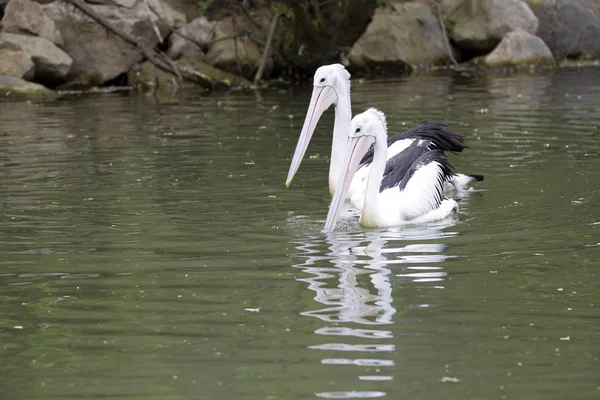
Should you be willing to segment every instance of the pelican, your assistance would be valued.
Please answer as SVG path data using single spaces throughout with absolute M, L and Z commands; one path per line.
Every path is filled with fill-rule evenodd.
M 441 149 L 431 149 L 428 140 L 413 141 L 406 149 L 388 160 L 387 131 L 385 116 L 381 111 L 371 108 L 351 119 L 350 132 L 342 166 L 323 231 L 329 231 L 335 228 L 336 221 L 361 160 L 373 144 L 373 158 L 369 172 L 361 206 L 360 224 L 367 228 L 396 226 L 406 223 L 422 223 L 443 219 L 458 208 L 456 201 L 444 197 L 444 184 L 452 174 L 452 168 Z
M 285 187 L 289 186 L 299 167 L 317 124 L 321 116 L 332 104 L 335 108 L 335 116 L 329 174 L 329 187 L 330 195 L 334 195 L 334 188 L 338 186 L 338 180 L 347 143 L 348 131 L 352 117 L 350 95 L 350 74 L 342 64 L 334 64 L 319 67 L 314 76 L 314 86 L 306 116 L 290 166 Z M 448 123 L 428 121 L 408 130 L 390 137 L 387 142 L 388 150 L 388 157 L 392 157 L 404 150 L 417 140 L 425 140 L 429 145 L 429 149 L 439 149 L 443 151 L 461 152 L 465 147 L 462 135 L 445 130 Z M 366 179 L 373 156 L 372 152 L 368 152 L 362 161 L 348 191 L 350 197 L 365 190 Z M 476 175 L 453 174 L 449 178 L 449 182 L 458 190 L 464 189 L 468 183 L 474 180 L 482 180 L 484 176 Z

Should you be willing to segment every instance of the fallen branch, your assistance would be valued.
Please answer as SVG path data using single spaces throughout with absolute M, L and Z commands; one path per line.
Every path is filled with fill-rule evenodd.
M 96 12 L 87 4 L 82 0 L 65 0 L 111 32 L 135 47 L 144 57 L 158 68 L 177 77 L 200 85 L 206 88 L 212 89 L 217 86 L 230 87 L 230 83 L 223 81 L 218 81 L 200 72 L 188 68 L 180 70 L 169 57 L 165 54 L 149 47 L 143 40 L 120 30 L 114 26 L 104 17 Z
M 254 78 L 254 83 L 257 84 L 261 80 L 262 76 L 270 50 L 272 41 L 280 14 L 275 14 L 272 20 L 267 40 L 261 59 L 258 69 Z

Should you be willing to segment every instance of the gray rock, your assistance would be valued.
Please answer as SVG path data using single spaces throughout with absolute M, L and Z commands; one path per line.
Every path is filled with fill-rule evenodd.
M 63 46 L 63 40 L 61 32 L 57 28 L 52 20 L 44 12 L 41 5 L 30 0 L 10 0 L 4 11 L 4 16 L 2 20 L 3 32 L 26 33 L 42 37 L 50 41 L 59 46 Z
M 186 15 L 175 10 L 165 2 L 160 0 L 138 0 L 133 9 L 139 12 L 148 14 L 148 10 L 146 7 L 146 3 L 152 14 L 155 14 L 151 17 L 155 20 L 163 20 L 170 28 L 174 28 L 176 29 L 184 25 L 187 21 Z
M 73 65 L 68 77 L 69 86 L 83 88 L 101 85 L 108 81 L 128 72 L 132 66 L 143 59 L 142 55 L 132 46 L 119 37 L 109 32 L 103 27 L 82 13 L 61 2 L 56 2 L 44 6 L 44 10 L 55 22 L 63 34 L 65 51 L 73 58 Z M 112 24 L 121 30 L 142 39 L 151 47 L 158 43 L 157 35 L 147 13 L 121 7 L 101 5 L 90 5 L 96 12 L 104 17 Z M 163 39 L 168 35 L 169 29 L 161 19 L 156 22 Z
M 445 24 L 449 29 L 449 35 L 456 46 L 463 50 L 476 54 L 482 54 L 493 50 L 507 33 L 518 29 L 535 34 L 538 28 L 538 20 L 528 5 L 523 0 L 443 0 L 441 4 Z
M 21 79 L 30 80 L 34 78 L 35 70 L 35 65 L 30 56 L 26 52 L 4 49 L 0 49 L 0 75 L 7 75 L 16 77 Z
M 556 64 L 552 53 L 542 39 L 536 36 L 522 30 L 517 30 L 507 34 L 493 52 L 485 57 L 485 61 L 486 65 L 491 67 L 504 66 L 514 66 L 518 67 L 530 65 L 549 64 Z
M 175 59 L 181 58 L 196 59 L 201 59 L 204 57 L 204 53 L 198 45 L 183 37 L 184 36 L 191 39 L 197 43 L 203 43 L 208 41 L 214 36 L 214 30 L 213 23 L 209 22 L 205 17 L 199 17 L 172 33 L 169 39 L 169 47 L 168 54 Z
M 588 0 L 543 0 L 532 3 L 532 8 L 540 23 L 538 34 L 545 42 L 558 60 L 568 58 L 583 59 L 600 58 L 600 2 Z
M 430 65 L 447 63 L 450 59 L 438 20 L 425 4 L 415 3 L 393 3 L 394 12 L 380 8 L 377 9 L 366 31 L 353 46 L 348 56 L 349 64 L 361 67 L 381 65 L 391 65 L 400 66 L 424 64 Z
M 206 55 L 206 61 L 211 65 L 215 67 L 231 73 L 238 74 L 238 60 L 244 76 L 250 76 L 257 70 L 261 54 L 256 44 L 245 36 L 240 36 L 236 38 L 223 40 L 213 43 Z M 227 17 L 222 20 L 218 21 L 215 26 L 215 39 L 223 38 L 234 34 L 233 23 L 231 17 Z M 272 59 L 266 66 L 267 72 L 272 66 Z
M 0 75 L 0 95 L 4 96 L 9 95 L 12 93 L 34 93 L 49 94 L 53 92 L 42 85 L 29 82 L 22 79 L 17 78 L 13 76 L 4 75 Z
M 64 81 L 71 67 L 72 63 L 71 57 L 51 42 L 45 38 L 4 32 L 0 34 L 0 49 L 21 50 L 29 55 L 35 64 L 35 80 L 42 83 L 53 85 Z

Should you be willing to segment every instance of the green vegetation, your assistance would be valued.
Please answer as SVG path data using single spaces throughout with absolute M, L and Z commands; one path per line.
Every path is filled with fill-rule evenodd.
M 205 16 L 208 10 L 215 0 L 200 0 L 198 4 L 198 9 L 201 16 Z

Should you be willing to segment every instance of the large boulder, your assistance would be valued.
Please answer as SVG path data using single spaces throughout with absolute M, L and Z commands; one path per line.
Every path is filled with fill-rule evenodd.
M 6 33 L 4 32 L 0 34 L 0 49 L 17 50 L 21 50 L 30 56 L 35 65 L 35 80 L 48 85 L 55 85 L 64 81 L 71 67 L 73 61 L 71 57 L 47 39 L 40 37 L 18 34 Z
M 39 3 L 28 0 L 10 0 L 5 9 L 2 24 L 4 32 L 21 33 L 27 33 L 42 37 L 50 41 L 59 46 L 63 46 L 63 40 L 62 35 L 55 25 L 53 20 L 48 17 L 44 12 L 42 7 Z
M 485 57 L 485 64 L 491 67 L 510 66 L 521 67 L 530 65 L 551 64 L 555 63 L 552 53 L 542 39 L 536 36 L 522 30 L 517 30 L 507 34 L 493 52 Z
M 448 28 L 450 37 L 457 47 L 472 55 L 478 55 L 487 53 L 494 49 L 505 35 L 510 32 L 518 29 L 535 34 L 538 28 L 538 20 L 528 5 L 523 0 L 442 0 L 441 5 L 445 23 Z
M 16 77 L 21 79 L 30 80 L 34 78 L 35 70 L 35 65 L 30 56 L 23 51 L 17 50 L 0 49 L 0 75 L 7 75 Z
M 415 3 L 401 3 L 397 2 L 392 4 L 393 10 L 377 9 L 370 24 L 365 32 L 353 46 L 348 56 L 349 64 L 359 67 L 376 66 L 394 66 L 398 67 L 422 64 L 430 65 L 447 63 L 450 58 L 438 20 L 425 4 Z
M 593 0 L 541 0 L 532 3 L 532 8 L 540 23 L 538 35 L 545 41 L 557 60 L 568 58 L 596 59 L 600 57 L 600 2 Z
M 101 85 L 129 71 L 133 65 L 142 60 L 143 56 L 134 47 L 119 37 L 109 32 L 102 26 L 87 16 L 62 2 L 55 2 L 44 6 L 44 10 L 55 22 L 63 34 L 65 51 L 73 58 L 73 65 L 68 77 L 70 86 L 82 88 Z M 147 11 L 142 12 L 127 8 L 103 5 L 90 5 L 93 10 L 123 32 L 136 36 L 152 47 L 158 43 L 158 38 Z M 156 24 L 163 39 L 170 32 L 163 20 L 157 20 Z
M 208 42 L 212 37 L 214 33 L 214 25 L 204 17 L 199 17 L 173 32 L 169 38 L 169 46 L 168 55 L 175 59 L 181 58 L 196 59 L 200 59 L 204 57 L 204 51 L 198 44 Z
M 235 73 L 239 73 L 238 66 L 238 62 L 243 76 L 250 76 L 256 71 L 261 55 L 257 45 L 246 36 L 238 36 L 234 38 L 224 39 L 237 33 L 234 29 L 234 24 L 231 17 L 226 17 L 216 23 L 214 39 L 223 39 L 212 44 L 206 55 L 206 61 L 211 65 L 228 72 Z M 272 68 L 272 61 L 267 65 L 267 69 Z

